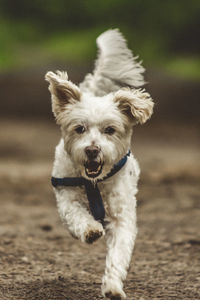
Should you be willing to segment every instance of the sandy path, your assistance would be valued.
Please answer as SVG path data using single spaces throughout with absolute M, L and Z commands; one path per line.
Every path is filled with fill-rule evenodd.
M 31 300 L 102 299 L 100 292 L 101 277 L 104 269 L 105 251 L 104 241 L 100 240 L 91 246 L 86 245 L 73 239 L 62 225 L 57 213 L 54 196 L 49 182 L 54 145 L 58 140 L 59 134 L 57 128 L 53 124 L 20 121 L 12 122 L 2 121 L 0 125 L 3 129 L 0 133 L 0 188 L 1 192 L 0 201 L 0 300 Z M 199 231 L 200 209 L 200 161 L 198 131 L 194 128 L 184 128 L 180 126 L 169 128 L 163 125 L 136 129 L 135 142 L 135 151 L 143 169 L 138 198 L 138 221 L 139 231 L 131 267 L 125 286 L 128 298 L 144 300 L 159 299 L 200 299 L 200 235 Z

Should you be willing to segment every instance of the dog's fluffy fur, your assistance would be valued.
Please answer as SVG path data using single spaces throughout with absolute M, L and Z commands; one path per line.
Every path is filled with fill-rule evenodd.
M 56 119 L 61 128 L 62 137 L 56 149 L 55 158 L 52 175 L 56 177 L 75 177 L 82 176 L 94 182 L 98 179 L 103 178 L 109 173 L 112 167 L 130 150 L 133 125 L 145 123 L 151 116 L 153 109 L 153 102 L 149 94 L 140 88 L 144 83 L 143 75 L 144 70 L 140 63 L 136 62 L 135 58 L 127 47 L 126 42 L 121 33 L 117 29 L 106 31 L 98 37 L 97 42 L 99 52 L 93 74 L 88 74 L 78 87 L 69 80 L 66 72 L 48 72 L 45 78 L 50 84 L 49 88 L 52 98 L 52 108 Z M 106 212 L 105 223 L 105 229 L 102 224 L 94 219 L 89 210 L 87 197 L 83 187 L 64 187 L 54 188 L 60 215 L 73 237 L 89 243 L 104 235 L 107 243 L 106 269 L 102 281 L 102 295 L 109 299 L 126 299 L 123 289 L 123 282 L 126 277 L 131 258 L 137 231 L 136 222 L 136 203 L 137 183 L 140 171 L 137 162 L 132 152 L 125 166 L 113 176 L 98 184 L 103 200 Z M 89 154 L 85 149 L 89 149 Z

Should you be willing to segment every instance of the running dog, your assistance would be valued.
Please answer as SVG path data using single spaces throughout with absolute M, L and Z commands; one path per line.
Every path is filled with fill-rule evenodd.
M 45 77 L 48 82 L 52 100 L 52 109 L 57 122 L 61 129 L 61 139 L 56 149 L 52 177 L 52 182 L 57 201 L 59 213 L 72 236 L 86 243 L 91 243 L 105 235 L 107 247 L 106 266 L 102 282 L 102 295 L 107 299 L 125 299 L 126 295 L 123 289 L 123 282 L 126 278 L 137 233 L 136 218 L 136 202 L 137 184 L 140 171 L 139 166 L 131 150 L 131 140 L 134 125 L 144 123 L 151 117 L 154 105 L 150 95 L 145 90 L 140 88 L 144 85 L 143 73 L 144 69 L 127 47 L 126 41 L 118 29 L 106 31 L 97 38 L 98 56 L 93 73 L 87 75 L 82 83 L 78 86 L 70 81 L 66 72 L 57 71 L 56 73 L 48 72 Z

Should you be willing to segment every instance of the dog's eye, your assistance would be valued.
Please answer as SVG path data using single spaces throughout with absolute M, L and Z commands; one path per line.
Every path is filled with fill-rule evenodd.
M 106 127 L 104 131 L 105 134 L 112 135 L 115 133 L 115 129 L 113 127 L 109 126 L 110 127 Z
M 81 125 L 80 125 L 76 127 L 75 131 L 79 134 L 83 134 L 85 131 L 85 127 Z

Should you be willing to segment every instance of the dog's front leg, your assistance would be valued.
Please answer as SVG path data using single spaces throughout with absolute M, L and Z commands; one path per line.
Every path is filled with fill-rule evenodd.
M 68 190 L 62 189 L 55 189 L 55 191 L 57 202 L 58 210 L 62 220 L 67 225 L 68 229 L 72 236 L 79 239 L 84 242 L 91 243 L 98 239 L 104 234 L 104 230 L 101 224 L 92 217 L 88 211 L 87 208 L 82 205 L 77 197 L 81 197 L 81 194 L 76 192 L 72 189 L 68 188 Z
M 124 215 L 112 220 L 106 229 L 106 240 L 108 252 L 106 258 L 106 265 L 105 274 L 102 281 L 102 293 L 106 298 L 116 300 L 123 299 L 127 298 L 123 290 L 123 280 L 125 280 L 129 266 L 134 245 L 134 243 L 137 231 L 136 224 L 136 218 L 135 214 L 130 215 L 130 211 L 127 211 Z

